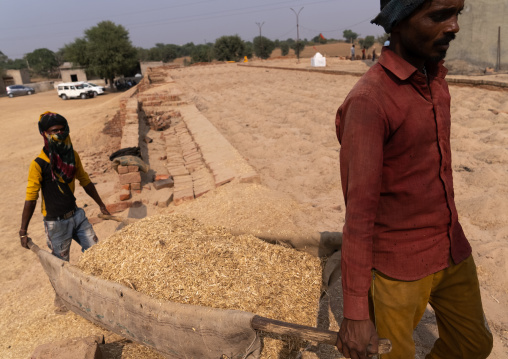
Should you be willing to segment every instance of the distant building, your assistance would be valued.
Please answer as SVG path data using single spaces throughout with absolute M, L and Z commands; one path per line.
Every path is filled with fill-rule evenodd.
M 63 82 L 67 82 L 88 81 L 87 76 L 84 68 L 80 67 L 74 67 L 74 65 L 73 64 L 69 62 L 65 62 L 64 64 L 59 67 L 61 75 L 62 81 Z
M 451 45 L 447 55 L 447 60 L 463 60 L 472 64 L 483 67 L 496 67 L 498 56 L 498 33 L 500 27 L 500 58 L 502 70 L 508 70 L 508 24 L 506 20 L 508 17 L 508 1 L 504 0 L 477 0 L 466 2 L 464 9 L 459 18 L 460 31 Z
M 12 85 L 16 85 L 29 84 L 31 80 L 30 77 L 29 70 L 27 69 L 15 70 L 11 69 L 9 70 L 4 70 L 4 72 L 2 76 L 2 78 L 4 85 L 3 87 Z

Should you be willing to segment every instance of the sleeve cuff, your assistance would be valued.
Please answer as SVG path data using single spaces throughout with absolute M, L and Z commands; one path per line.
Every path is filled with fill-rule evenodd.
M 363 296 L 359 297 L 359 296 L 348 295 L 345 293 L 343 294 L 344 310 L 344 317 L 351 320 L 364 320 L 369 319 L 369 307 L 368 296 Z

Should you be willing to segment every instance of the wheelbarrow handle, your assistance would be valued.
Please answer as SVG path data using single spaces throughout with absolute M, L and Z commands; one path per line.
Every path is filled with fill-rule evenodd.
M 252 318 L 251 325 L 253 329 L 266 332 L 294 337 L 304 340 L 314 341 L 318 343 L 325 344 L 336 345 L 338 336 L 338 332 L 306 326 L 284 322 L 262 317 L 257 315 Z M 386 354 L 390 352 L 392 348 L 390 340 L 385 338 L 379 338 L 378 354 Z

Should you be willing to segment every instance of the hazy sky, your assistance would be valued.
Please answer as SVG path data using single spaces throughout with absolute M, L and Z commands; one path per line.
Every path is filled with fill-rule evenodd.
M 243 40 L 250 40 L 259 35 L 259 27 L 256 23 L 262 24 L 262 35 L 274 40 L 279 39 L 296 38 L 296 15 L 290 8 L 297 12 L 303 7 L 299 15 L 300 39 L 311 39 L 320 33 L 327 37 L 342 39 L 342 30 L 351 29 L 362 37 L 369 35 L 377 36 L 384 33 L 381 27 L 370 24 L 370 20 L 379 12 L 379 0 L 294 0 L 290 1 L 276 0 L 166 0 L 86 0 L 82 1 L 70 0 L 0 0 L 0 12 L 2 16 L 0 23 L 0 50 L 11 59 L 22 58 L 25 54 L 41 47 L 56 51 L 76 39 L 84 36 L 84 30 L 94 26 L 100 21 L 109 20 L 122 25 L 128 30 L 133 45 L 148 49 L 159 43 L 181 45 L 188 42 L 200 43 L 213 42 L 220 36 L 238 34 Z

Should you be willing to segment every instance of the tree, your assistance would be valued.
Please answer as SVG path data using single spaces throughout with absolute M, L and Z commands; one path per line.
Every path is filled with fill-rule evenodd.
M 374 36 L 366 36 L 364 39 L 360 39 L 359 42 L 360 46 L 365 48 L 367 49 L 371 47 L 375 42 L 375 40 Z
M 33 52 L 26 54 L 26 59 L 31 69 L 37 74 L 49 77 L 58 68 L 59 64 L 56 58 L 56 54 L 52 51 L 46 48 L 41 48 L 33 51 Z
M 210 62 L 214 59 L 213 46 L 200 44 L 194 47 L 193 52 L 192 50 L 191 57 L 192 63 L 206 62 Z
M 237 35 L 232 36 L 223 36 L 217 39 L 214 45 L 215 57 L 220 61 L 238 61 L 245 56 L 246 56 L 245 45 L 242 39 Z
M 288 43 L 284 41 L 280 43 L 281 55 L 284 56 L 288 55 L 290 47 Z
M 377 36 L 376 41 L 381 44 L 384 44 L 390 37 L 391 36 L 387 33 L 382 34 L 384 35 Z
M 122 25 L 117 25 L 110 21 L 104 21 L 97 24 L 95 27 L 85 30 L 85 37 L 81 39 L 76 39 L 74 43 L 64 46 L 64 52 L 66 60 L 80 65 L 85 67 L 90 71 L 99 76 L 108 80 L 111 86 L 115 77 L 121 75 L 125 75 L 136 72 L 137 67 L 136 50 L 131 43 L 128 32 Z
M 267 38 L 262 36 L 258 36 L 254 38 L 253 45 L 255 55 L 260 58 L 265 59 L 269 58 L 272 52 L 275 48 L 275 46 L 274 42 Z
M 318 44 L 325 44 L 327 43 L 327 39 L 321 34 L 320 34 L 316 36 L 311 40 L 315 43 Z
M 359 35 L 351 30 L 348 29 L 343 31 L 343 36 L 346 40 L 348 42 L 352 42 L 357 39 Z
M 299 42 L 294 42 L 291 46 L 291 48 L 296 52 L 294 53 L 298 56 L 305 47 L 305 45 L 303 41 L 297 41 Z

